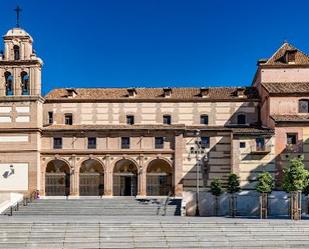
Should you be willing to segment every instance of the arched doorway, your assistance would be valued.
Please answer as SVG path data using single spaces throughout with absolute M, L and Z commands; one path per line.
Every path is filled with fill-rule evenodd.
M 47 164 L 45 175 L 45 194 L 48 196 L 68 196 L 70 193 L 70 169 L 69 165 L 65 162 L 61 160 L 56 159 L 51 161 Z
M 172 180 L 173 170 L 170 164 L 164 160 L 160 159 L 156 159 L 152 161 L 148 164 L 147 171 L 147 195 L 150 196 L 164 196 L 168 195 L 173 192 L 172 191 Z
M 100 196 L 104 194 L 104 172 L 102 164 L 98 161 L 93 159 L 90 159 L 83 162 L 80 168 L 79 177 L 79 187 L 80 195 L 83 196 Z
M 131 161 L 126 159 L 122 159 L 115 164 L 113 175 L 113 192 L 115 196 L 135 196 L 137 193 L 137 166 Z

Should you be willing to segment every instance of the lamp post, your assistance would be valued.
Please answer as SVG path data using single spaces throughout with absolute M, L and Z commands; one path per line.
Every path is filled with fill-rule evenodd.
M 195 215 L 198 216 L 200 215 L 199 208 L 199 195 L 200 187 L 199 189 L 200 174 L 201 160 L 204 159 L 205 159 L 205 152 L 201 143 L 200 132 L 200 130 L 196 130 L 194 133 L 195 137 L 196 135 L 196 140 L 194 146 L 195 147 L 191 147 L 190 152 L 190 154 L 194 154 L 195 155 L 196 163 L 196 211 Z

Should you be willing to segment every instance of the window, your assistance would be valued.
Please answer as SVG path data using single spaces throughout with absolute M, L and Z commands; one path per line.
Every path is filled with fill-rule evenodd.
M 257 150 L 263 150 L 265 146 L 265 138 L 261 138 L 263 137 L 259 138 L 256 138 L 256 146 Z
M 128 137 L 122 137 L 121 140 L 121 148 L 124 149 L 129 149 L 130 147 L 130 138 Z
M 54 138 L 53 141 L 53 148 L 56 149 L 62 149 L 62 138 L 61 138 L 57 137 L 59 138 Z
M 169 115 L 163 115 L 163 124 L 167 124 L 170 125 L 171 123 L 171 116 Z
M 132 115 L 127 115 L 126 120 L 127 118 L 127 124 L 129 125 L 133 125 L 134 123 L 134 116 Z
M 65 124 L 68 125 L 72 125 L 73 123 L 73 117 L 71 113 L 67 113 L 69 114 L 65 114 Z
M 88 137 L 88 149 L 96 149 L 96 137 Z
M 208 115 L 201 115 L 200 118 L 200 123 L 206 125 L 208 125 Z
M 155 137 L 155 149 L 163 149 L 164 147 L 164 138 L 162 137 Z
M 240 125 L 246 124 L 246 115 L 242 114 L 239 114 L 237 117 L 237 124 L 242 124 Z
M 15 45 L 14 46 L 13 48 L 14 52 L 14 60 L 20 60 L 20 51 L 19 46 Z
M 287 136 L 287 144 L 290 145 L 295 145 L 297 142 L 297 134 L 293 133 L 292 135 L 292 133 L 288 133 Z
M 202 148 L 209 148 L 210 146 L 210 141 L 209 137 L 201 137 L 201 145 L 200 143 L 201 147 Z
M 21 81 L 22 95 L 29 95 L 30 91 L 29 90 L 29 77 L 27 73 L 26 72 L 22 72 L 21 75 Z
M 309 101 L 307 100 L 299 100 L 299 113 L 308 113 L 309 111 Z
M 240 142 L 240 148 L 246 148 L 246 142 Z
M 294 50 L 289 50 L 291 51 L 287 51 L 286 58 L 286 62 L 291 63 L 295 63 L 296 53 L 298 51 Z
M 13 95 L 13 77 L 10 72 L 6 72 L 4 73 L 5 79 L 5 85 L 6 91 L 6 95 L 9 96 Z
M 53 112 L 48 112 L 48 124 L 53 124 Z

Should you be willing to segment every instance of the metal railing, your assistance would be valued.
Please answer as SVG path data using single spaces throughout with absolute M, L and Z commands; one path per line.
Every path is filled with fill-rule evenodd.
M 159 206 L 158 208 L 157 215 L 160 215 L 160 211 L 162 208 L 163 212 L 162 216 L 166 216 L 167 207 L 171 198 L 174 195 L 171 193 L 169 193 L 164 202 L 162 201 Z
M 26 206 L 28 206 L 28 204 L 33 202 L 37 197 L 37 191 L 34 191 L 29 194 L 24 196 L 22 200 L 12 205 L 5 211 L 3 213 L 9 216 L 13 216 L 14 211 L 19 211 L 19 209 L 21 205 Z
M 257 144 L 253 146 L 251 146 L 251 152 L 256 153 L 270 153 L 271 151 L 272 144 L 271 146 L 271 144 L 267 144 L 261 145 Z

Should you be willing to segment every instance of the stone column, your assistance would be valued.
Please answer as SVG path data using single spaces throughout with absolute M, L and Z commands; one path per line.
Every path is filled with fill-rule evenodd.
M 176 134 L 175 138 L 175 142 L 174 163 L 174 192 L 175 196 L 182 196 L 183 186 L 182 182 L 183 166 L 183 151 L 184 149 L 183 142 L 184 144 L 183 135 L 182 133 L 180 134 Z
M 146 169 L 144 165 L 144 157 L 142 154 L 139 158 L 139 163 L 138 180 L 138 191 L 137 195 L 140 196 L 145 196 L 147 195 L 146 190 Z
M 20 48 L 20 59 L 23 60 L 25 59 L 25 55 L 24 57 L 25 53 L 25 44 L 23 43 L 21 43 Z
M 46 192 L 45 194 L 45 172 L 46 172 L 45 170 L 41 168 L 41 185 L 40 194 L 41 196 L 45 196 Z
M 10 51 L 9 46 L 7 42 L 5 42 L 5 60 L 9 60 Z
M 76 161 L 76 157 L 74 156 L 72 156 L 72 170 L 73 172 L 71 173 L 70 186 L 71 184 L 70 188 L 71 192 L 70 195 L 74 196 L 78 196 L 79 194 L 79 167 L 77 167 Z
M 111 164 L 110 163 L 110 157 L 108 154 L 105 158 L 105 162 L 106 170 L 104 173 L 104 195 L 107 196 L 113 196 L 113 168 Z

